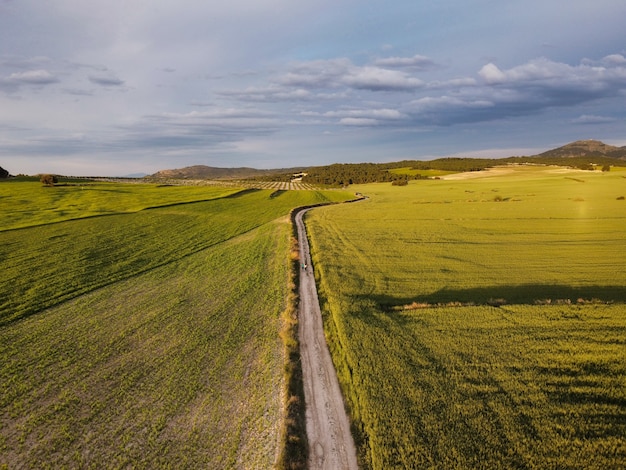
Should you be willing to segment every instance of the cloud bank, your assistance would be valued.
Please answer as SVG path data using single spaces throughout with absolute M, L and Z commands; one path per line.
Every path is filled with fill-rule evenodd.
M 217 4 L 186 0 L 151 3 L 94 0 L 88 3 L 60 0 L 53 4 L 26 0 L 0 4 L 0 164 L 14 172 L 74 172 L 91 167 L 117 173 L 123 163 L 132 173 L 191 165 L 285 167 L 351 161 L 423 158 L 498 148 L 553 147 L 584 136 L 625 144 L 626 61 L 622 20 L 626 15 L 626 3 L 616 0 L 600 0 L 592 3 L 573 0 L 566 11 L 537 0 L 516 4 L 471 4 L 455 0 L 429 3 L 403 1 L 363 3 L 347 0 L 340 5 L 326 0 L 291 2 L 284 0 L 238 0 Z

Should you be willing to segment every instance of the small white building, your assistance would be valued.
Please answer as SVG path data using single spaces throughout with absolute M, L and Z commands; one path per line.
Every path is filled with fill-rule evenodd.
M 303 177 L 307 175 L 307 173 L 303 172 L 299 173 L 297 173 L 292 175 L 291 182 L 301 182 Z

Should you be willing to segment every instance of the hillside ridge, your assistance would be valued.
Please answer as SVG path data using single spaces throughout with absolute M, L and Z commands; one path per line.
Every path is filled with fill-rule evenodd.
M 593 156 L 603 156 L 622 159 L 626 158 L 626 147 L 618 147 L 606 144 L 597 140 L 590 139 L 586 140 L 580 140 L 569 143 L 565 145 L 536 155 L 536 157 L 545 157 L 550 158 L 559 157 L 566 158 L 583 157 L 588 155 Z
M 301 168 L 287 169 L 280 169 L 266 170 L 247 167 L 226 168 L 220 167 L 215 167 L 203 165 L 195 165 L 177 169 L 169 169 L 160 171 L 150 176 L 154 178 L 168 178 L 191 179 L 243 179 L 272 174 L 279 172 L 287 172 L 293 170 L 294 172 L 301 171 Z
M 589 139 L 575 141 L 539 154 L 525 157 L 512 157 L 492 159 L 468 158 L 441 158 L 430 161 L 415 160 L 400 162 L 384 163 L 342 164 L 262 170 L 248 167 L 228 168 L 213 167 L 204 165 L 197 165 L 176 169 L 163 170 L 151 175 L 154 178 L 197 179 L 247 179 L 261 177 L 282 175 L 288 181 L 293 174 L 305 171 L 309 173 L 309 179 L 321 169 L 361 166 L 374 168 L 374 172 L 378 173 L 382 170 L 398 167 L 404 165 L 422 169 L 434 167 L 441 169 L 464 171 L 474 171 L 498 164 L 522 159 L 538 163 L 545 159 L 547 163 L 554 164 L 555 160 L 571 160 L 566 165 L 580 166 L 580 161 L 585 158 L 626 160 L 626 146 L 618 147 L 606 144 L 598 140 Z

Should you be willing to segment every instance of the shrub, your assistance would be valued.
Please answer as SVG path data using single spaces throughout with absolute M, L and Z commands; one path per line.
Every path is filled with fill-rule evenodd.
M 58 183 L 58 179 L 56 175 L 48 174 L 42 174 L 40 178 L 40 182 L 45 186 L 54 186 L 54 184 Z

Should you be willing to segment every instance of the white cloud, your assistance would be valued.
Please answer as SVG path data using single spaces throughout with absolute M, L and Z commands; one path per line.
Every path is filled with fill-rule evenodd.
M 484 66 L 481 69 L 478 73 L 481 78 L 488 84 L 495 84 L 502 83 L 506 80 L 506 76 L 494 63 L 489 63 Z
M 109 73 L 102 73 L 100 74 L 93 74 L 88 76 L 88 80 L 92 83 L 102 86 L 108 87 L 113 86 L 113 87 L 120 86 L 124 85 L 124 81 L 119 78 L 113 74 Z
M 353 67 L 346 75 L 341 78 L 341 82 L 346 85 L 358 89 L 364 89 L 373 91 L 406 90 L 413 90 L 423 86 L 423 82 L 402 72 L 371 66 Z
M 342 118 L 339 122 L 341 125 L 352 126 L 366 127 L 378 125 L 379 121 L 375 119 L 363 118 Z
M 601 124 L 614 122 L 617 120 L 614 118 L 605 116 L 591 115 L 584 114 L 570 121 L 575 124 Z
M 21 72 L 16 72 L 12 73 L 5 78 L 0 77 L 0 89 L 10 93 L 17 91 L 20 87 L 29 85 L 34 86 L 44 86 L 53 84 L 60 81 L 57 76 L 44 69 L 37 70 L 32 70 Z
M 289 72 L 279 79 L 279 83 L 289 86 L 312 88 L 333 88 L 339 86 L 343 77 L 354 67 L 349 59 L 342 58 L 337 59 L 312 61 L 297 64 L 293 66 Z
M 446 80 L 442 81 L 432 81 L 427 84 L 427 88 L 431 89 L 448 88 L 456 88 L 473 87 L 477 85 L 476 79 L 469 77 L 459 78 Z
M 39 85 L 44 85 L 59 82 L 58 78 L 46 70 L 33 70 L 31 71 L 14 73 L 9 76 L 7 80 L 19 83 Z
M 395 57 L 381 58 L 374 61 L 374 66 L 387 67 L 400 67 L 413 68 L 421 70 L 431 69 L 436 66 L 435 62 L 428 57 L 420 55 L 415 55 L 411 57 Z
M 234 98 L 242 101 L 261 102 L 299 101 L 307 101 L 313 99 L 315 96 L 311 91 L 301 88 L 292 89 L 278 86 L 270 86 L 266 87 L 249 87 L 243 90 L 232 90 L 218 91 L 217 94 L 225 97 Z
M 282 85 L 309 88 L 333 88 L 344 87 L 374 91 L 385 91 L 414 90 L 425 85 L 422 81 L 404 72 L 396 70 L 390 70 L 372 65 L 360 66 L 355 65 L 349 60 L 345 58 L 338 58 L 329 60 L 308 62 L 298 64 L 279 81 Z
M 384 108 L 386 109 L 358 109 L 344 110 L 330 111 L 323 114 L 326 117 L 337 117 L 360 118 L 369 118 L 387 120 L 398 120 L 408 117 L 396 109 Z
M 612 66 L 594 66 L 584 62 L 577 66 L 551 61 L 545 58 L 539 58 L 504 71 L 500 70 L 497 66 L 492 63 L 485 65 L 478 73 L 487 85 L 529 86 L 533 85 L 556 89 L 577 89 L 581 91 L 587 90 L 591 91 L 617 87 L 621 88 L 626 87 L 626 62 L 622 63 L 614 59 L 610 62 Z
M 428 112 L 435 122 L 446 123 L 481 121 L 536 114 L 555 107 L 570 107 L 596 100 L 621 96 L 626 90 L 626 61 L 623 65 L 619 55 L 604 57 L 602 66 L 586 59 L 577 66 L 541 58 L 504 70 L 489 62 L 479 70 L 478 75 L 483 81 L 474 85 L 459 83 L 459 88 L 450 87 L 448 94 L 439 97 L 431 96 L 412 102 L 413 109 L 421 113 Z M 481 106 L 485 103 L 490 103 L 490 111 L 475 113 L 476 105 Z M 575 123 L 593 120 L 588 117 Z
M 216 147 L 227 143 L 240 141 L 252 136 L 264 136 L 275 132 L 281 122 L 272 114 L 262 110 L 248 109 L 223 108 L 204 111 L 194 111 L 187 113 L 164 113 L 144 116 L 130 123 L 119 126 L 122 137 L 119 143 L 131 148 L 149 148 L 155 150 L 192 148 L 196 149 Z
M 626 65 L 626 59 L 623 55 L 619 54 L 612 54 L 604 57 L 602 61 L 607 64 L 610 65 Z

